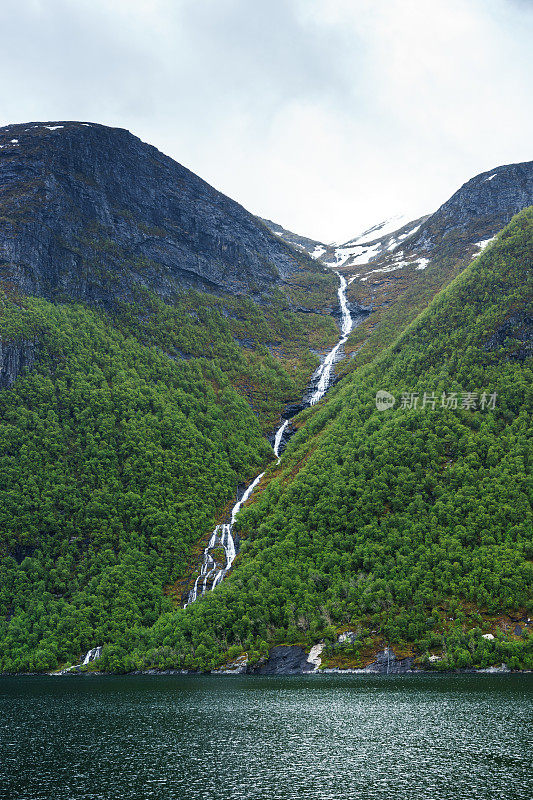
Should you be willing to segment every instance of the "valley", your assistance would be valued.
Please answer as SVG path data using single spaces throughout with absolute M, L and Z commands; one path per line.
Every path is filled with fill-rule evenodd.
M 416 220 L 393 218 L 338 245 L 321 244 L 254 216 L 180 165 L 123 130 L 93 124 L 53 122 L 10 126 L 0 130 L 0 413 L 1 456 L 0 671 L 17 673 L 62 671 L 161 672 L 400 671 L 474 669 L 532 669 L 530 453 L 533 163 L 501 166 L 473 178 L 435 212 Z M 395 400 L 385 411 L 375 403 L 381 391 Z
M 251 496 L 254 490 L 265 474 L 261 472 L 244 491 L 241 498 L 232 509 L 229 522 L 217 525 L 203 553 L 200 571 L 188 596 L 185 607 L 207 591 L 213 591 L 230 569 L 237 553 L 237 546 L 232 533 L 238 512 Z M 327 355 L 312 377 L 311 387 L 308 391 L 309 405 L 314 405 L 322 399 L 329 387 L 333 369 L 338 358 L 339 350 L 344 344 L 352 328 L 353 323 L 346 299 L 347 281 L 338 273 L 339 281 L 338 297 L 341 311 L 341 339 Z M 273 450 L 279 464 L 286 430 L 290 422 L 290 416 L 283 420 L 274 434 Z M 222 548 L 224 552 L 222 567 L 212 555 L 217 548 Z

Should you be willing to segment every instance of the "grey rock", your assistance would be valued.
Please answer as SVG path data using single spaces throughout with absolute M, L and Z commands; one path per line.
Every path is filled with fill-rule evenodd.
M 489 351 L 493 351 L 504 345 L 508 340 L 515 346 L 509 356 L 509 360 L 514 360 L 523 361 L 533 355 L 533 318 L 525 311 L 515 313 L 502 323 L 486 343 L 485 342 L 484 348 Z
M 253 671 L 257 674 L 266 675 L 276 675 L 299 674 L 312 672 L 315 670 L 315 666 L 307 660 L 308 656 L 300 646 L 279 645 L 270 650 L 268 660 Z
M 310 254 L 314 252 L 318 246 L 326 250 L 329 246 L 317 240 L 312 239 L 308 237 L 302 236 L 287 229 L 272 220 L 261 218 L 261 221 L 274 233 L 279 237 L 293 246 Z
M 169 301 L 186 288 L 222 293 L 243 293 L 258 300 L 297 271 L 305 263 L 314 271 L 322 269 L 310 258 L 279 239 L 259 219 L 176 162 L 123 129 L 73 122 L 15 124 L 0 129 L 0 278 L 24 293 L 55 300 L 77 300 L 107 307 L 137 298 L 139 290 L 150 290 Z
M 376 657 L 376 661 L 369 665 L 366 669 L 374 671 L 380 674 L 400 674 L 410 672 L 413 666 L 413 659 L 408 657 L 399 660 L 392 649 L 388 648 L 378 653 Z
M 24 371 L 30 371 L 34 365 L 37 355 L 37 348 L 35 342 L 26 340 L 22 340 L 17 342 L 4 342 L 0 341 L 0 389 L 12 387 L 17 377 Z

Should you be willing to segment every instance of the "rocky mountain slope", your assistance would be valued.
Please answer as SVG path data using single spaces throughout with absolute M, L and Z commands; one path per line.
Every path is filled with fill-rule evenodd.
M 427 215 L 416 220 L 410 220 L 406 217 L 398 215 L 387 219 L 367 229 L 346 242 L 341 244 L 331 243 L 327 244 L 322 242 L 298 235 L 267 219 L 262 220 L 274 233 L 298 249 L 334 268 L 364 265 L 395 249 L 401 242 L 419 229 L 422 222 L 426 220 Z
M 471 179 L 432 215 L 420 221 L 414 232 L 402 239 L 398 235 L 388 248 L 369 263 L 358 265 L 346 263 L 340 268 L 350 282 L 348 297 L 353 306 L 362 306 L 371 312 L 347 344 L 347 352 L 354 354 L 354 360 L 344 368 L 350 368 L 370 360 L 384 347 L 390 344 L 403 328 L 421 312 L 438 292 L 464 269 L 489 243 L 514 214 L 533 203 L 533 162 L 498 167 Z
M 360 668 L 375 664 L 390 646 L 397 659 L 428 668 L 486 667 L 504 662 L 512 668 L 533 666 L 531 559 L 533 552 L 528 446 L 531 437 L 532 361 L 523 351 L 531 335 L 526 325 L 516 327 L 514 338 L 497 338 L 512 317 L 532 317 L 533 209 L 527 209 L 513 219 L 490 247 L 441 293 L 385 354 L 341 383 L 322 406 L 309 409 L 300 416 L 300 428 L 280 460 L 266 474 L 266 487 L 242 513 L 237 524 L 244 543 L 232 574 L 218 588 L 187 609 L 161 618 L 152 630 L 153 650 L 146 661 L 138 650 L 131 664 L 176 664 L 191 668 L 231 662 L 246 653 L 249 669 L 268 670 L 274 660 L 290 656 L 286 646 L 280 654 L 276 645 L 296 645 L 309 654 L 322 643 L 321 667 Z M 384 407 L 375 401 L 384 389 L 395 402 Z M 305 662 L 293 668 L 304 672 L 310 666 Z
M 434 213 L 411 221 L 396 217 L 383 221 L 342 244 L 326 244 L 299 236 L 270 221 L 264 220 L 277 235 L 331 267 L 341 271 L 349 282 L 347 295 L 352 311 L 366 314 L 364 322 L 353 332 L 345 346 L 345 354 L 351 357 L 336 367 L 338 374 L 349 371 L 370 360 L 385 347 L 427 306 L 431 299 L 484 249 L 514 214 L 533 203 L 533 161 L 497 167 L 474 177 L 466 183 Z
M 81 122 L 54 122 L 13 125 L 0 129 L 0 279 L 3 285 L 30 294 L 54 300 L 71 299 L 108 306 L 118 299 L 131 299 L 139 288 L 152 290 L 165 300 L 171 300 L 184 289 L 197 289 L 216 293 L 227 292 L 259 298 L 289 279 L 303 267 L 317 271 L 308 258 L 287 246 L 252 214 L 167 156 L 125 130 Z
M 501 166 L 472 178 L 434 213 L 418 221 L 414 230 L 405 236 L 394 235 L 389 246 L 372 261 L 372 266 L 364 270 L 361 276 L 368 280 L 370 275 L 380 275 L 389 272 L 412 268 L 419 270 L 426 269 L 431 263 L 448 259 L 463 259 L 476 256 L 515 214 L 533 203 L 533 161 L 524 163 Z M 343 266 L 353 266 L 347 261 Z

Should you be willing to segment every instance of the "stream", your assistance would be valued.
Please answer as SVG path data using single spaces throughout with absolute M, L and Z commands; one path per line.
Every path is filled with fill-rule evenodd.
M 239 501 L 233 506 L 229 523 L 220 524 L 215 527 L 207 546 L 203 551 L 200 572 L 189 594 L 184 607 L 191 604 L 207 591 L 212 590 L 221 582 L 231 567 L 237 553 L 237 548 L 232 532 L 236 516 L 243 504 L 247 501 L 265 473 L 261 472 L 248 486 Z M 311 385 L 316 387 L 308 401 L 308 405 L 314 405 L 320 401 L 330 386 L 333 368 L 339 356 L 339 352 L 347 340 L 353 324 L 346 297 L 347 281 L 339 272 L 335 272 L 339 279 L 338 298 L 341 311 L 341 337 L 335 346 L 330 350 L 321 364 L 311 378 Z M 279 463 L 284 434 L 290 420 L 286 418 L 275 432 L 273 449 Z M 225 553 L 225 562 L 222 567 L 213 556 L 213 550 L 223 549 Z

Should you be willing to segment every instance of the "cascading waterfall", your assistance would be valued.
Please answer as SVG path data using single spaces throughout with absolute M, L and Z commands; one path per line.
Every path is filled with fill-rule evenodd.
M 241 498 L 233 507 L 229 523 L 217 525 L 203 554 L 200 572 L 189 594 L 185 607 L 209 590 L 213 590 L 223 579 L 231 567 L 236 555 L 236 545 L 232 533 L 237 513 L 250 496 L 263 477 L 264 472 L 257 476 L 247 488 Z M 312 382 L 316 387 L 309 400 L 309 405 L 314 405 L 323 397 L 330 385 L 332 369 L 338 358 L 340 350 L 345 343 L 352 328 L 352 320 L 346 297 L 347 280 L 336 270 L 340 285 L 337 293 L 341 310 L 341 339 L 327 355 L 324 361 L 313 375 Z M 273 449 L 279 463 L 283 436 L 290 420 L 285 419 L 275 433 Z M 223 548 L 225 555 L 225 563 L 221 566 L 211 553 L 219 548 Z
M 273 447 L 274 453 L 278 460 L 277 463 L 281 462 L 280 461 L 280 449 L 284 433 L 288 425 L 290 420 L 286 419 L 278 429 L 276 432 Z
M 82 662 L 82 666 L 85 666 L 94 661 L 100 658 L 103 648 L 102 646 L 98 646 L 88 651 L 85 656 Z
M 340 281 L 340 285 L 338 291 L 339 302 L 341 310 L 341 338 L 335 347 L 329 352 L 324 361 L 313 377 L 313 381 L 317 381 L 316 389 L 309 400 L 310 405 L 313 405 L 320 401 L 329 387 L 332 369 L 338 358 L 339 352 L 345 343 L 352 328 L 352 318 L 347 304 L 346 295 L 347 281 L 338 271 L 336 273 Z
M 203 553 L 202 563 L 200 572 L 189 595 L 185 606 L 190 604 L 207 591 L 209 587 L 213 589 L 223 578 L 230 568 L 236 555 L 236 547 L 232 532 L 233 527 L 237 513 L 250 496 L 264 475 L 264 472 L 257 476 L 253 482 L 249 485 L 241 498 L 232 508 L 230 522 L 217 525 Z M 223 548 L 225 556 L 225 563 L 220 567 L 210 552 L 218 548 Z

